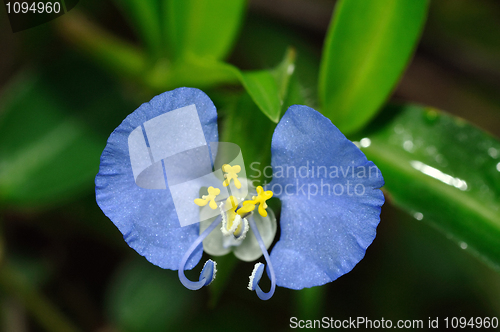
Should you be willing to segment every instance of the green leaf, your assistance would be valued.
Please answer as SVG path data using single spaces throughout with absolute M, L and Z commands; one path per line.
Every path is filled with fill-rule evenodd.
M 243 72 L 239 72 L 239 77 L 242 84 L 262 112 L 274 122 L 278 123 L 284 101 L 287 96 L 290 80 L 295 68 L 295 50 L 290 48 L 287 51 L 284 59 L 274 70 L 266 70 Z
M 132 26 L 136 29 L 139 36 L 150 51 L 155 56 L 159 56 L 162 48 L 163 41 L 160 18 L 160 4 L 159 0 L 151 0 L 147 1 L 139 0 L 116 0 L 115 2 L 121 7 L 123 8 L 127 16 L 129 16 L 132 22 Z
M 372 0 L 356 1 L 340 0 L 337 5 L 326 39 L 320 68 L 319 93 L 323 113 L 331 119 L 338 128 L 346 134 L 359 130 L 373 117 L 391 93 L 409 60 L 417 42 L 425 20 L 428 4 L 428 0 Z
M 246 0 L 185 0 L 181 1 L 175 0 L 164 0 L 165 20 L 165 31 L 168 43 L 170 47 L 173 58 L 176 59 L 192 56 L 203 57 L 219 60 L 224 58 L 229 52 L 236 37 L 242 21 L 246 6 Z
M 389 114 L 398 114 L 381 125 L 376 123 L 368 129 L 360 142 L 363 151 L 380 169 L 386 182 L 384 189 L 389 193 L 389 199 L 409 212 L 418 220 L 428 221 L 458 243 L 463 248 L 477 255 L 496 269 L 500 268 L 500 163 L 500 142 L 488 134 L 462 120 L 433 109 L 416 106 L 392 106 L 384 110 Z
M 290 80 L 295 70 L 295 66 L 296 52 L 293 48 L 288 48 L 285 54 L 283 61 L 273 70 L 271 72 L 277 84 L 278 90 L 278 96 L 280 100 L 280 104 L 284 104 L 283 103 L 288 91 Z
M 279 121 L 279 115 L 281 107 L 280 101 L 278 95 L 279 93 L 275 78 L 270 71 L 263 70 L 265 71 L 258 71 L 241 73 L 241 83 L 257 105 L 264 114 L 276 123 Z
M 297 56 L 295 63 L 295 69 L 290 88 L 293 92 L 289 90 L 288 97 L 298 97 L 302 102 L 295 102 L 299 104 L 307 105 L 318 110 L 317 99 L 317 87 L 320 59 L 316 45 L 300 37 L 292 31 L 273 21 L 267 21 L 261 18 L 257 19 L 250 16 L 247 19 L 240 35 L 239 41 L 234 50 L 232 58 L 237 59 L 239 63 L 243 63 L 252 68 L 270 68 L 283 59 L 283 56 L 291 46 L 296 50 Z M 292 105 L 285 102 L 284 108 L 288 105 Z M 293 82 L 295 77 L 298 82 Z M 262 52 L 263 49 L 267 51 Z

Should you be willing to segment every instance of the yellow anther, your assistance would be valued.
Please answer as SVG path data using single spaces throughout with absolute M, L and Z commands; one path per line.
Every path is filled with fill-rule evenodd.
M 259 204 L 258 212 L 262 217 L 266 217 L 267 213 L 266 209 L 267 207 L 266 200 L 270 199 L 273 195 L 273 191 L 266 191 L 265 192 L 261 185 L 256 188 L 258 196 L 252 196 L 252 200 L 250 200 L 243 202 L 243 207 L 238 210 L 238 214 L 241 210 L 247 206 L 249 206 L 250 211 L 252 211 L 255 207 L 255 205 Z
M 217 208 L 217 204 L 215 202 L 215 197 L 220 194 L 220 189 L 210 186 L 208 189 L 208 195 L 203 195 L 201 199 L 200 198 L 194 199 L 194 203 L 199 206 L 205 206 L 208 202 L 210 207 L 210 208 L 215 210 Z
M 239 209 L 238 209 L 237 213 L 241 216 L 245 215 L 254 210 L 255 208 L 255 204 L 251 204 L 251 202 L 249 201 L 243 202 L 244 206 L 243 206 Z
M 238 175 L 236 174 L 241 171 L 241 167 L 239 165 L 231 166 L 228 164 L 226 164 L 222 166 L 222 168 L 223 172 L 227 173 L 224 175 L 225 179 L 222 184 L 226 187 L 230 184 L 231 179 L 232 179 L 237 189 L 241 189 L 241 183 L 238 179 Z

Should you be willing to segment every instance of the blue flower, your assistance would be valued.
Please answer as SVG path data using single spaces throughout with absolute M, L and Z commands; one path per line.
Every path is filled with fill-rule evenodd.
M 272 139 L 272 155 L 273 181 L 264 188 L 253 189 L 244 176 L 244 163 L 236 151 L 229 149 L 232 162 L 218 160 L 226 144 L 218 142 L 217 113 L 212 101 L 200 89 L 181 88 L 161 94 L 142 105 L 125 119 L 112 133 L 102 154 L 99 172 L 95 178 L 97 204 L 120 230 L 128 244 L 152 263 L 166 269 L 178 270 L 181 282 L 190 289 L 199 289 L 215 279 L 216 265 L 211 259 L 206 262 L 197 282 L 190 281 L 184 275 L 184 270 L 194 268 L 201 258 L 203 250 L 212 255 L 221 255 L 233 251 L 238 258 L 248 261 L 255 260 L 264 254 L 272 289 L 267 294 L 257 286 L 264 270 L 264 264 L 257 263 L 250 277 L 249 289 L 256 291 L 261 300 L 272 297 L 276 285 L 293 289 L 323 285 L 350 271 L 363 257 L 366 250 L 374 239 L 384 198 L 380 188 L 384 182 L 378 168 L 324 116 L 309 107 L 296 105 L 290 107 L 277 126 Z M 281 235 L 269 256 L 267 250 L 273 241 L 277 229 L 274 215 L 264 201 L 274 194 L 282 203 L 280 222 Z

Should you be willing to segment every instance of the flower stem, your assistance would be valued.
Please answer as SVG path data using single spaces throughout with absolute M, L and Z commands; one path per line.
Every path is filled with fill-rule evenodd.
M 142 50 L 127 42 L 115 36 L 91 22 L 81 13 L 76 10 L 72 10 L 70 14 L 61 16 L 57 21 L 58 32 L 69 42 L 82 49 L 88 54 L 107 68 L 111 69 L 115 72 L 130 78 L 140 78 L 148 65 L 148 59 Z

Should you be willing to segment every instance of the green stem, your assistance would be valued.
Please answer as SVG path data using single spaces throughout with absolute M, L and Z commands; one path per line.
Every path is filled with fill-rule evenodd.
M 230 279 L 233 272 L 238 263 L 238 259 L 234 256 L 233 252 L 226 255 L 214 258 L 218 264 L 218 269 L 215 281 L 213 284 L 209 286 L 210 293 L 210 297 L 208 305 L 209 309 L 215 309 L 220 298 L 225 289 L 228 284 L 228 280 Z
M 136 78 L 141 77 L 148 65 L 147 56 L 138 48 L 124 41 L 92 23 L 82 14 L 76 10 L 72 10 L 70 14 L 64 15 L 57 20 L 57 24 L 58 32 L 69 42 L 80 48 L 107 68 L 110 68 L 118 74 Z
M 313 319 L 319 317 L 324 307 L 324 303 L 326 298 L 326 287 L 321 287 L 304 288 L 296 293 L 296 300 L 297 310 L 301 317 L 306 317 L 306 319 Z

